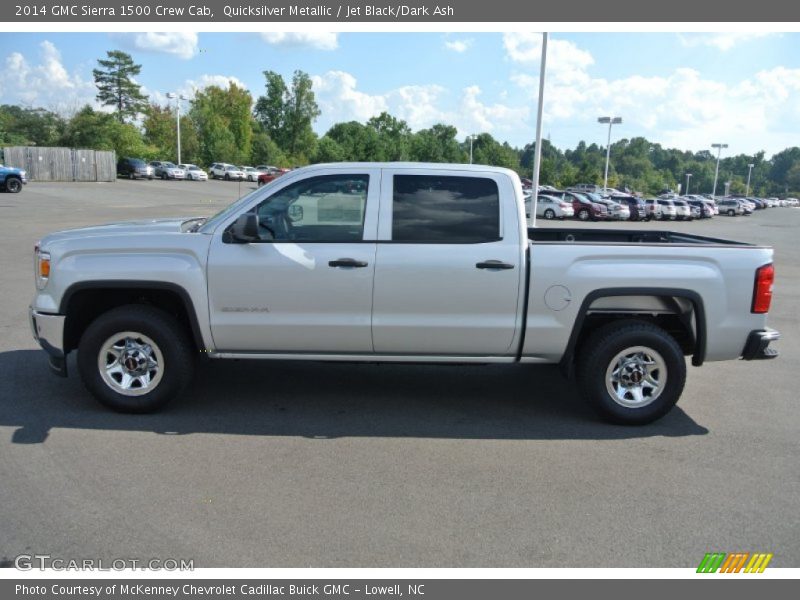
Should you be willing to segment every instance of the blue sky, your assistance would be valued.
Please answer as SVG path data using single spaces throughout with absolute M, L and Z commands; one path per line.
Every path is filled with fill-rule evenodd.
M 385 110 L 408 121 L 414 130 L 442 121 L 456 125 L 461 136 L 485 131 L 518 147 L 534 139 L 540 34 L 520 33 L 179 33 L 6 33 L 0 36 L 0 102 L 46 107 L 66 113 L 95 100 L 91 71 L 106 50 L 118 48 L 130 52 L 143 69 L 138 80 L 156 102 L 166 103 L 165 93 L 176 90 L 188 95 L 206 85 L 237 81 L 257 96 L 263 92 L 263 69 L 276 70 L 288 78 L 296 68 L 312 74 L 322 114 L 315 128 L 322 134 L 334 121 L 364 120 Z M 665 145 L 698 151 L 717 141 L 730 143 L 730 153 L 775 152 L 800 142 L 800 35 L 767 33 L 693 34 L 659 33 L 561 33 L 551 35 L 543 132 L 560 148 L 574 147 L 579 140 L 604 144 L 605 132 L 595 119 L 604 114 L 622 115 L 624 122 L 614 130 L 614 138 L 642 135 Z

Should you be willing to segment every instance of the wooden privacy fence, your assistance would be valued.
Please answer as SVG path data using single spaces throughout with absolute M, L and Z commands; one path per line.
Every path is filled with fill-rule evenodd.
M 4 148 L 4 156 L 3 165 L 25 169 L 30 181 L 54 181 L 111 182 L 116 180 L 116 152 L 86 149 L 73 149 L 57 147 L 16 146 Z

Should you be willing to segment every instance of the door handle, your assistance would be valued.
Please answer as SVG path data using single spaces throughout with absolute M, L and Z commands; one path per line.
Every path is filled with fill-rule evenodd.
M 476 264 L 476 268 L 481 269 L 493 269 L 504 270 L 513 269 L 515 265 L 496 260 L 487 260 L 489 261 L 480 262 Z
M 367 267 L 368 263 L 365 261 L 361 261 L 350 258 L 339 258 L 341 259 L 332 260 L 327 263 L 331 267 L 345 267 L 360 268 Z

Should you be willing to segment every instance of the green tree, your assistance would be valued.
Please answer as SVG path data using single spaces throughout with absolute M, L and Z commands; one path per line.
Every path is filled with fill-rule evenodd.
M 251 115 L 252 98 L 249 92 L 233 83 L 226 89 L 216 86 L 210 86 L 197 92 L 191 103 L 189 114 L 199 142 L 199 156 L 204 165 L 219 161 L 242 164 L 251 158 L 253 131 Z
M 427 162 L 437 162 L 464 163 L 468 161 L 468 155 L 456 139 L 457 131 L 455 127 L 443 124 L 437 124 L 430 128 L 418 131 L 412 136 L 411 145 L 411 154 L 412 160 Z
M 378 136 L 378 152 L 373 160 L 384 161 L 397 161 L 408 160 L 412 133 L 407 123 L 390 115 L 386 112 L 382 112 L 379 116 L 373 117 L 367 122 L 367 126 L 375 131 Z
M 118 156 L 150 157 L 153 153 L 153 148 L 144 143 L 141 133 L 134 125 L 120 122 L 111 114 L 96 111 L 87 105 L 75 114 L 68 123 L 59 141 L 59 145 L 77 148 L 88 148 L 102 150 L 114 150 Z
M 266 132 L 295 163 L 307 162 L 314 153 L 316 138 L 312 127 L 313 123 L 320 114 L 313 90 L 313 85 L 309 75 L 297 69 L 293 75 L 291 87 L 288 86 L 281 75 L 272 71 L 265 71 L 266 87 L 266 94 L 256 100 L 254 115 Z
M 314 162 L 320 163 L 331 162 L 339 162 L 345 160 L 345 155 L 344 151 L 336 141 L 326 135 L 321 138 L 318 142 L 314 159 Z
M 380 143 L 378 133 L 373 128 L 354 121 L 334 125 L 324 136 L 328 141 L 322 151 L 327 153 L 336 152 L 336 159 L 347 161 L 371 161 L 376 159 L 380 149 Z M 331 145 L 330 140 L 336 143 L 335 147 Z M 328 160 L 333 157 L 328 156 L 324 158 Z
M 98 91 L 97 98 L 102 104 L 115 107 L 117 119 L 121 122 L 135 118 L 147 109 L 147 98 L 141 91 L 141 86 L 133 80 L 141 72 L 141 66 L 134 63 L 132 57 L 127 53 L 117 50 L 107 51 L 107 59 L 97 59 L 101 68 L 93 69 L 93 75 Z
M 14 145 L 26 145 L 49 146 L 56 144 L 66 124 L 65 120 L 57 114 L 42 108 L 25 108 L 13 105 L 1 105 L 0 110 L 0 143 Z
M 263 131 L 257 131 L 253 137 L 251 157 L 250 164 L 257 165 L 264 164 L 278 166 L 284 166 L 288 163 L 285 155 L 269 134 Z

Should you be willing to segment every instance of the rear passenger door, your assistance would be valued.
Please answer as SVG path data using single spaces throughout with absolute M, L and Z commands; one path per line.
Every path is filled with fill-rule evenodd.
M 524 253 L 521 238 L 525 234 L 522 207 L 518 206 L 511 178 L 495 172 L 411 169 L 396 168 L 383 170 L 373 303 L 372 330 L 375 353 L 386 354 L 463 356 L 499 356 L 513 354 L 519 329 L 524 263 Z

